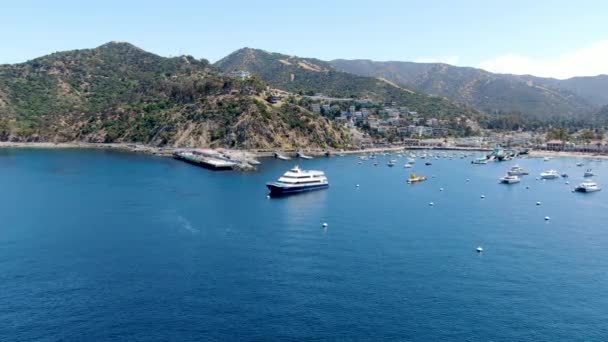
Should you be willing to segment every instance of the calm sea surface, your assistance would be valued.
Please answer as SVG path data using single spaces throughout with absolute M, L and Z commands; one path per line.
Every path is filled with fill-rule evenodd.
M 594 194 L 570 193 L 588 166 L 599 174 L 594 180 L 608 188 L 608 162 L 586 161 L 585 167 L 576 167 L 577 159 L 527 159 L 484 165 L 470 165 L 471 158 L 434 160 L 431 167 L 419 160 L 413 170 L 429 177 L 429 181 L 411 186 L 405 183 L 409 170 L 403 168 L 405 157 L 393 169 L 384 165 L 389 157 L 380 157 L 376 168 L 370 161 L 358 166 L 356 156 L 297 161 L 303 168 L 324 170 L 330 179 L 331 189 L 279 199 L 266 199 L 265 182 L 279 178 L 295 161 L 266 160 L 258 173 L 213 172 L 170 159 L 103 151 L 57 150 L 1 150 L 0 159 L 0 341 L 152 341 L 321 340 L 516 341 L 608 341 L 608 189 Z M 508 186 L 496 182 L 516 162 L 532 172 L 519 184 Z M 536 181 L 539 173 L 551 167 L 570 174 L 568 186 L 564 180 Z M 479 255 L 474 249 L 480 245 L 485 251 Z

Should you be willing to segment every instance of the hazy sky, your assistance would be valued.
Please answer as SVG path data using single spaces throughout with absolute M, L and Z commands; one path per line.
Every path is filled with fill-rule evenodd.
M 0 0 L 0 63 L 20 62 L 55 51 L 95 47 L 111 40 L 128 41 L 144 49 L 164 56 L 186 54 L 214 61 L 244 46 L 308 57 L 414 61 L 441 61 L 457 65 L 480 67 L 498 72 L 525 73 L 563 78 L 578 75 L 608 74 L 608 1 L 567 1 L 563 0 L 507 1 L 405 1 L 334 1 L 328 0 L 284 1 L 178 1 L 131 1 L 127 0 L 85 1 L 56 0 L 52 1 Z

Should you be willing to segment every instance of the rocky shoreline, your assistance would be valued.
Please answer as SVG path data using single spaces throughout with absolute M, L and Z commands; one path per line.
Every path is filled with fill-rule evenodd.
M 209 149 L 161 147 L 150 146 L 141 144 L 129 143 L 98 143 L 76 142 L 63 143 L 43 142 L 0 142 L 0 149 L 12 148 L 25 149 L 100 149 L 121 151 L 146 154 L 167 157 L 172 157 L 174 152 L 182 150 L 198 150 L 210 152 L 215 151 L 221 152 L 237 159 L 246 159 L 272 157 L 275 151 L 261 150 L 243 150 L 217 149 L 213 150 Z M 421 150 L 433 149 L 442 150 L 469 151 L 489 151 L 492 149 L 460 147 L 439 147 L 403 146 L 387 146 L 381 147 L 354 150 L 334 151 L 329 152 L 333 154 L 343 154 L 347 155 L 352 154 L 399 151 L 404 149 Z M 602 155 L 595 153 L 560 151 L 530 150 L 530 157 L 564 157 L 597 158 L 608 159 L 608 155 Z M 326 151 L 316 150 L 314 151 L 306 151 L 307 154 L 314 156 L 321 156 L 325 155 Z M 284 153 L 295 157 L 296 151 L 288 151 Z

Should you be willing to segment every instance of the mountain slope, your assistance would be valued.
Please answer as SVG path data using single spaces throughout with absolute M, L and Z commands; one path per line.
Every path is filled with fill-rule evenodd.
M 603 75 L 583 77 L 575 77 L 562 80 L 551 78 L 544 78 L 526 75 L 514 76 L 525 81 L 531 80 L 539 84 L 562 89 L 568 90 L 584 99 L 591 104 L 595 106 L 599 106 L 608 105 L 608 75 Z
M 457 67 L 445 64 L 437 63 L 389 62 L 377 62 L 366 60 L 334 60 L 329 63 L 339 70 L 365 76 L 382 77 L 397 83 L 412 87 L 421 91 L 446 97 L 489 113 L 520 113 L 528 117 L 541 120 L 559 118 L 573 118 L 588 115 L 594 111 L 594 106 L 569 89 L 558 88 L 559 83 L 548 83 L 539 78 L 525 78 L 512 75 L 495 74 L 478 69 L 466 67 Z
M 311 146 L 309 147 L 342 146 L 349 143 L 349 136 L 343 129 L 335 126 L 326 119 L 294 105 L 271 106 L 262 100 L 267 85 L 257 79 L 240 81 L 221 76 L 204 60 L 197 60 L 189 56 L 166 58 L 149 53 L 127 43 L 112 42 L 97 48 L 56 53 L 21 64 L 0 65 L 0 138 L 4 140 L 126 142 L 139 142 L 157 145 L 210 147 L 261 148 Z
M 446 99 L 413 91 L 403 86 L 396 85 L 391 79 L 385 80 L 374 77 L 360 76 L 345 72 L 337 71 L 330 63 L 310 58 L 303 58 L 268 52 L 261 50 L 248 48 L 244 48 L 236 51 L 215 63 L 214 66 L 225 72 L 239 71 L 248 71 L 260 77 L 274 87 L 291 92 L 311 95 L 319 92 L 331 97 L 368 99 L 380 102 L 394 102 L 400 105 L 407 106 L 411 110 L 440 117 L 462 115 L 470 117 L 480 117 L 481 113 L 465 106 L 454 103 Z

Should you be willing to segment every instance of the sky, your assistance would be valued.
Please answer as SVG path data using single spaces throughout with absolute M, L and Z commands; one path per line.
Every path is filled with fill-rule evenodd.
M 340 58 L 429 62 L 443 62 L 460 66 L 478 67 L 494 72 L 524 74 L 560 78 L 608 74 L 608 1 L 520 0 L 501 1 L 485 0 L 370 1 L 350 0 L 263 1 L 195 0 L 149 1 L 127 0 L 86 1 L 56 0 L 52 1 L 0 0 L 0 63 L 17 63 L 57 51 L 95 47 L 109 41 L 127 41 L 148 51 L 164 56 L 188 55 L 215 61 L 242 47 L 250 47 L 305 57 L 312 57 L 328 60 Z

